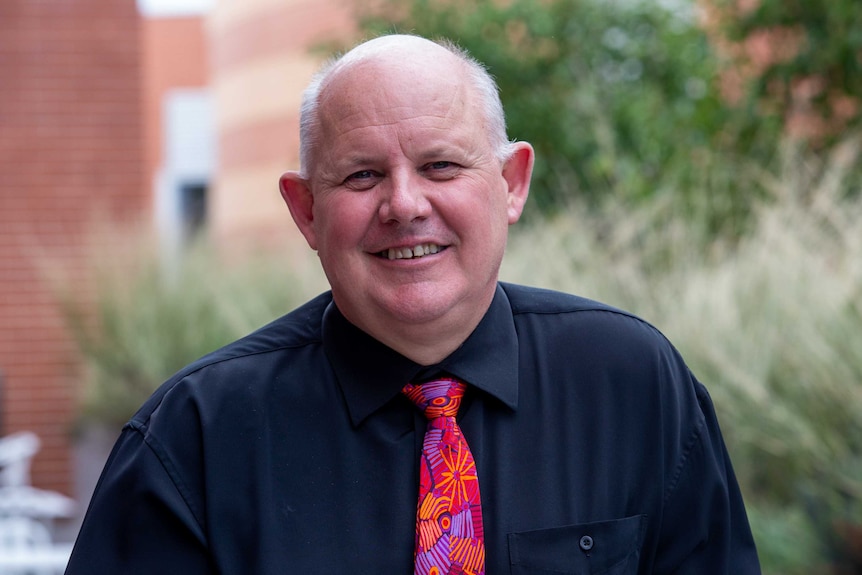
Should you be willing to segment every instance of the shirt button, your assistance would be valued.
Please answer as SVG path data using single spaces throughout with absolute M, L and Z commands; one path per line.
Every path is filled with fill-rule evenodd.
M 592 537 L 588 535 L 585 535 L 580 538 L 579 544 L 580 548 L 584 551 L 590 551 L 594 545 L 594 541 Z

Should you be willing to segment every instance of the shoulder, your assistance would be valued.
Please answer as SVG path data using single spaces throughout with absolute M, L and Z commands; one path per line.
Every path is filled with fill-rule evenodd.
M 603 303 L 579 296 L 553 290 L 516 284 L 501 282 L 501 286 L 508 298 L 514 314 L 545 314 L 566 313 L 582 311 L 604 311 L 629 315 L 628 313 Z
M 696 406 L 699 385 L 675 346 L 652 324 L 629 312 L 586 298 L 554 291 L 508 284 L 502 284 L 510 303 L 522 362 L 531 370 L 541 370 L 552 375 L 551 379 L 556 382 L 567 382 L 572 388 L 617 406 L 626 403 L 625 397 L 632 400 L 632 408 L 636 411 L 646 404 L 686 405 L 686 410 Z
M 197 371 L 221 364 L 233 362 L 245 358 L 276 352 L 282 352 L 319 344 L 321 340 L 321 319 L 324 311 L 331 300 L 331 294 L 327 292 L 319 296 L 248 335 L 209 354 L 192 363 L 176 374 L 172 380 L 181 379 Z
M 593 300 L 548 290 L 507 285 L 503 287 L 510 299 L 518 341 L 522 372 L 543 374 L 538 380 L 543 395 L 554 397 L 556 402 L 570 410 L 575 409 L 590 429 L 633 442 L 644 441 L 660 448 L 671 468 L 666 473 L 674 475 L 690 450 L 705 439 L 708 417 L 713 412 L 706 389 L 696 378 L 674 345 L 654 326 L 633 314 Z
M 301 306 L 244 337 L 202 358 L 186 367 L 180 374 L 190 372 L 216 363 L 228 361 L 246 356 L 293 348 L 297 348 L 319 343 L 321 339 L 321 318 L 325 309 L 331 301 L 331 294 L 327 292 L 307 302 Z
M 508 298 L 515 323 L 523 329 L 543 330 L 546 340 L 551 334 L 554 340 L 562 343 L 573 339 L 583 345 L 597 346 L 609 351 L 624 349 L 629 353 L 643 347 L 673 351 L 673 347 L 669 341 L 655 326 L 634 314 L 607 304 L 587 298 L 557 291 L 514 284 L 500 283 Z
M 331 301 L 331 295 L 328 291 L 248 335 L 196 360 L 177 372 L 160 386 L 133 418 L 131 424 L 146 427 L 154 413 L 161 408 L 168 397 L 175 403 L 193 403 L 199 408 L 204 404 L 230 401 L 240 388 L 247 397 L 254 397 L 256 392 L 265 393 L 266 382 L 271 381 L 275 373 L 284 373 L 286 367 L 307 368 L 308 363 L 296 359 L 321 347 L 321 319 L 324 311 Z

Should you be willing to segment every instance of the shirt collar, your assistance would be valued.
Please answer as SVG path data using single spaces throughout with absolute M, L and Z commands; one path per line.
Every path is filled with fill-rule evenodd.
M 412 380 L 421 372 L 444 371 L 495 397 L 514 410 L 518 403 L 518 344 L 509 299 L 498 284 L 490 307 L 474 331 L 462 345 L 436 366 L 423 367 L 381 343 L 352 324 L 344 317 L 332 301 L 324 312 L 322 330 L 324 350 L 335 372 L 354 425 L 359 425 L 370 415 L 398 394 L 403 386 Z

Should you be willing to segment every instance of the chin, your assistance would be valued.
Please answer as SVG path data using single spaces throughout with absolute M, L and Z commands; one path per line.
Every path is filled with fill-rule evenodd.
M 390 294 L 384 299 L 378 301 L 379 307 L 395 321 L 407 325 L 429 324 L 442 319 L 447 323 L 465 321 L 477 310 L 487 306 L 487 297 L 483 294 L 460 290 L 451 283 L 441 285 L 437 284 L 430 286 L 415 286 L 411 289 L 399 289 Z
M 417 325 L 429 324 L 445 317 L 449 311 L 448 309 L 443 309 L 439 306 L 410 307 L 406 308 L 399 306 L 400 307 L 388 310 L 389 314 L 393 321 L 403 325 Z
M 377 307 L 393 320 L 405 324 L 420 324 L 432 322 L 450 313 L 453 306 L 446 298 L 441 298 L 433 294 L 413 298 L 401 297 L 388 301 L 379 302 Z

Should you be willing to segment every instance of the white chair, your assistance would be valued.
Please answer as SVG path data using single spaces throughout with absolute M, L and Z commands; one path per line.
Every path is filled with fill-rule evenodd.
M 47 575 L 62 574 L 71 552 L 71 544 L 54 544 L 46 522 L 59 517 L 69 517 L 74 512 L 75 504 L 73 500 L 59 493 L 34 488 L 30 483 L 30 463 L 39 448 L 39 439 L 34 433 L 20 432 L 0 439 L 0 575 Z

